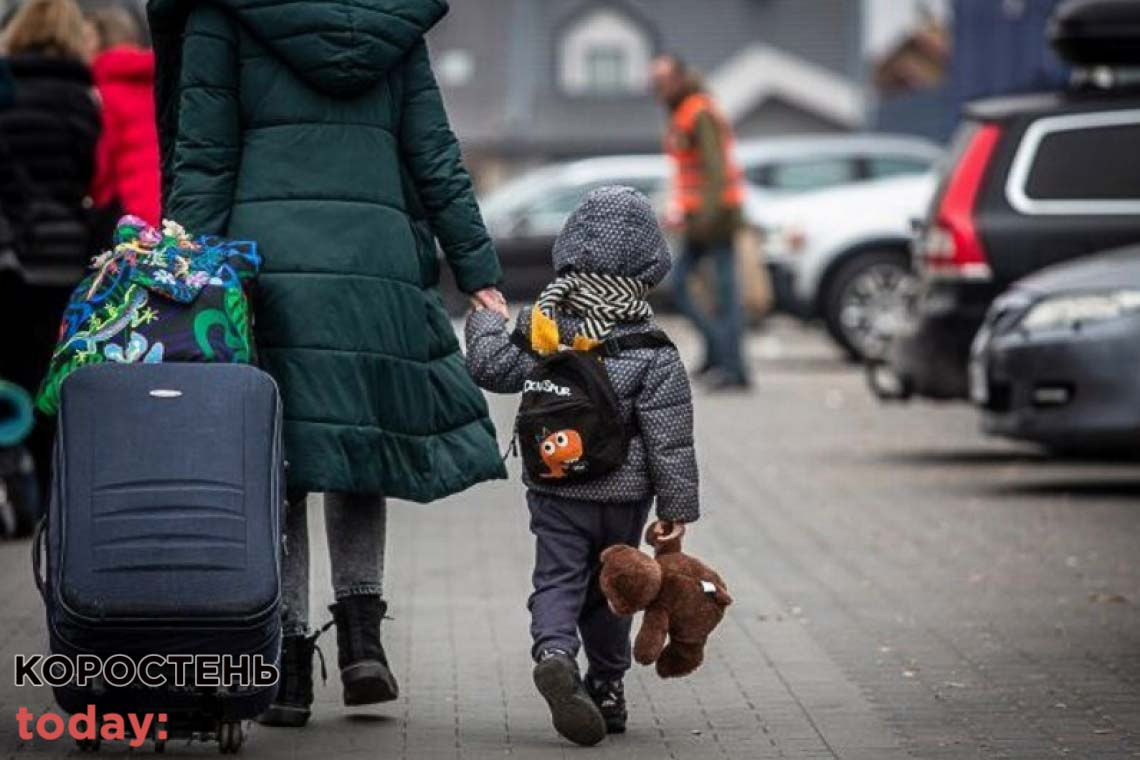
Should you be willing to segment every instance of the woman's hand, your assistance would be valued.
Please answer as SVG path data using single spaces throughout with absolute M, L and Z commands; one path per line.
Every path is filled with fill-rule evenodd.
M 480 290 L 474 293 L 471 298 L 472 306 L 476 311 L 483 309 L 488 309 L 498 314 L 508 321 L 510 316 L 505 297 L 496 287 L 489 287 Z

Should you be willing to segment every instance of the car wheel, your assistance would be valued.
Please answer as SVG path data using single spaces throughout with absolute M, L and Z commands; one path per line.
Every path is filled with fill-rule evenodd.
M 919 294 L 919 282 L 912 271 L 907 253 L 897 250 L 874 250 L 859 254 L 841 265 L 829 281 L 824 292 L 822 315 L 830 335 L 855 360 L 884 360 L 891 341 L 900 328 L 912 318 Z

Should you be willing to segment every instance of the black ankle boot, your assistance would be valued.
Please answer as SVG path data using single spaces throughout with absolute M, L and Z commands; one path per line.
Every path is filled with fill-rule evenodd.
M 395 700 L 399 694 L 397 682 L 390 670 L 380 637 L 381 622 L 387 610 L 387 604 L 377 595 L 351 595 L 330 606 L 336 624 L 338 648 L 338 661 L 343 687 L 343 700 L 346 705 L 365 705 Z
M 587 677 L 586 686 L 591 698 L 597 706 L 605 721 L 608 733 L 625 733 L 628 715 L 624 691 L 624 686 L 621 680 L 605 681 Z
M 562 650 L 547 650 L 541 653 L 533 672 L 533 679 L 538 690 L 548 703 L 554 728 L 564 738 L 583 746 L 593 746 L 605 738 L 607 731 L 605 719 L 584 685 L 575 660 Z
M 283 637 L 278 692 L 271 706 L 256 719 L 262 726 L 303 727 L 311 715 L 311 706 L 314 699 L 312 669 L 314 652 L 321 652 L 315 643 L 323 630 L 310 635 L 288 635 Z M 322 679 L 327 677 L 322 653 L 320 657 Z

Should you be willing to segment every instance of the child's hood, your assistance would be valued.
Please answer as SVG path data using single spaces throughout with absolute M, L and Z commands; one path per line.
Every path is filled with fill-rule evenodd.
M 245 28 L 314 88 L 330 95 L 346 97 L 356 95 L 379 82 L 448 11 L 447 0 L 321 0 L 317 2 L 289 2 L 285 0 L 210 0 L 217 6 L 236 18 Z M 152 22 L 164 27 L 179 27 L 195 4 L 192 0 L 150 0 L 148 8 Z
M 556 273 L 561 276 L 571 270 L 633 277 L 653 287 L 662 281 L 671 267 L 671 255 L 653 208 L 645 196 L 633 188 L 620 186 L 608 186 L 592 190 L 571 214 L 553 247 L 553 262 Z

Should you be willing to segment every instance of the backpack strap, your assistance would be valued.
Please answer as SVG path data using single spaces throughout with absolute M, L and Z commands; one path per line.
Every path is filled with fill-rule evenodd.
M 624 351 L 644 349 L 655 349 L 675 346 L 670 338 L 661 330 L 652 330 L 646 332 L 615 336 L 607 339 L 591 350 L 591 353 L 607 358 L 612 358 Z M 531 346 L 529 338 L 522 332 L 516 328 L 509 335 L 510 342 L 519 348 L 532 354 L 536 353 Z
M 662 330 L 653 330 L 645 332 L 636 333 L 608 338 L 591 351 L 604 357 L 612 358 L 624 351 L 673 347 L 673 343 Z
M 516 326 L 516 329 L 512 330 L 509 335 L 509 341 L 514 345 L 524 351 L 534 354 L 536 353 L 532 347 L 529 338 L 520 330 Z

